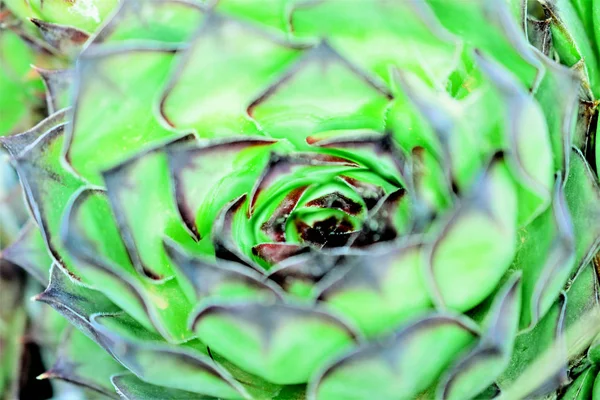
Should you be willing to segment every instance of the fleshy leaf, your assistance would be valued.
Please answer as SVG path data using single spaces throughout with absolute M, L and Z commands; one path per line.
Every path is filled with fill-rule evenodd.
M 325 369 L 309 386 L 309 398 L 320 400 L 335 400 L 339 399 L 356 400 L 367 398 L 386 400 L 402 398 L 414 398 L 431 384 L 465 348 L 471 344 L 478 335 L 471 321 L 451 316 L 434 314 L 418 320 L 398 331 L 388 340 L 374 341 L 343 357 Z
M 0 143 L 13 158 L 19 157 L 28 147 L 32 147 L 36 141 L 49 131 L 54 129 L 58 129 L 63 125 L 68 122 L 68 109 L 64 109 L 52 114 L 31 128 L 21 133 L 0 138 Z
M 49 281 L 49 272 L 52 262 L 40 232 L 33 222 L 29 222 L 21 231 L 18 238 L 6 248 L 2 249 L 0 255 L 0 259 L 9 261 L 25 270 L 44 286 L 47 286 Z
M 514 185 L 501 156 L 496 156 L 488 168 L 473 186 L 471 194 L 466 196 L 449 220 L 442 228 L 432 248 L 427 270 L 427 274 L 434 299 L 452 309 L 464 311 L 478 304 L 493 290 L 509 267 L 513 257 L 516 245 L 516 211 L 517 201 Z
M 216 398 L 208 396 L 200 396 L 196 393 L 154 385 L 143 381 L 131 373 L 115 374 L 111 377 L 111 381 L 120 397 L 125 400 L 163 400 L 167 399 L 188 400 L 216 400 Z
M 594 383 L 596 379 L 597 369 L 593 367 L 589 367 L 574 380 L 568 387 L 562 395 L 560 399 L 569 400 L 581 400 L 592 399 L 592 392 L 594 387 Z
M 100 172 L 121 162 L 137 153 L 146 146 L 176 136 L 175 132 L 160 124 L 154 113 L 155 102 L 170 69 L 176 46 L 167 44 L 148 43 L 118 47 L 90 47 L 79 57 L 75 74 L 77 82 L 73 120 L 66 145 L 68 161 L 77 172 L 94 184 L 101 184 Z
M 58 112 L 47 121 L 40 123 L 39 127 L 47 128 L 46 124 L 53 126 L 48 131 L 39 136 L 40 131 L 36 129 L 22 134 L 4 139 L 4 145 L 12 153 L 22 150 L 17 156 L 13 155 L 14 162 L 34 217 L 51 254 L 55 260 L 60 260 L 62 266 L 76 271 L 76 266 L 71 263 L 63 249 L 59 234 L 62 215 L 71 195 L 84 185 L 82 180 L 67 169 L 62 156 L 62 148 L 64 137 L 65 124 L 54 126 L 49 123 L 59 116 Z
M 170 388 L 184 390 L 226 399 L 250 398 L 244 388 L 237 382 L 223 369 L 206 355 L 189 346 L 171 346 L 164 343 L 160 337 L 149 332 L 125 314 L 94 315 L 92 321 L 94 328 L 110 339 L 107 343 L 115 357 L 132 372 L 146 382 Z
M 540 106 L 523 87 L 511 77 L 510 73 L 500 66 L 482 57 L 477 57 L 478 63 L 483 71 L 488 77 L 506 105 L 504 139 L 511 151 L 507 153 L 506 159 L 513 175 L 519 185 L 518 198 L 518 226 L 524 226 L 549 206 L 554 172 L 552 147 L 544 114 Z
M 561 294 L 558 299 L 542 319 L 531 330 L 523 332 L 516 337 L 513 353 L 507 368 L 497 379 L 498 386 L 503 390 L 511 388 L 513 383 L 517 380 L 538 357 L 553 346 L 558 346 L 559 351 L 566 352 L 563 337 L 565 325 L 566 297 Z M 539 395 L 544 394 L 563 384 L 568 382 L 566 365 L 558 367 L 556 373 L 548 377 L 545 387 L 538 387 Z M 530 396 L 535 397 L 533 393 L 529 393 Z
M 167 241 L 164 246 L 169 256 L 191 282 L 195 289 L 199 300 L 209 299 L 254 300 L 276 301 L 282 299 L 281 290 L 269 282 L 263 282 L 264 276 L 250 269 L 244 268 L 233 263 L 216 265 L 184 253 L 181 248 Z
M 331 271 L 339 265 L 338 263 L 341 257 L 337 255 L 312 251 L 297 255 L 284 260 L 269 271 L 269 279 L 277 283 L 289 293 L 300 297 L 315 298 L 317 293 L 317 289 L 316 284 Z
M 59 110 L 66 108 L 70 105 L 70 99 L 73 82 L 73 71 L 68 69 L 60 70 L 49 70 L 38 68 L 35 69 L 39 73 L 43 80 L 46 88 L 46 102 L 49 114 L 51 114 Z
M 480 170 L 483 164 L 481 154 L 483 145 L 481 140 L 473 130 L 473 126 L 465 122 L 469 120 L 467 115 L 471 112 L 466 104 L 461 104 L 446 94 L 433 91 L 421 82 L 408 76 L 403 72 L 394 69 L 392 74 L 394 81 L 402 90 L 429 125 L 436 136 L 434 143 L 427 143 L 428 148 L 435 149 L 438 142 L 441 146 L 440 163 L 450 169 L 447 173 L 458 190 L 466 188 L 473 182 L 476 172 Z
M 500 290 L 495 299 L 484 324 L 484 331 L 479 345 L 456 363 L 449 371 L 438 388 L 438 397 L 446 399 L 467 399 L 474 398 L 495 381 L 509 363 L 513 348 L 515 338 L 519 326 L 521 298 L 520 272 L 517 276 L 513 276 Z
M 203 342 L 242 368 L 275 383 L 282 384 L 290 384 L 303 383 L 328 361 L 352 347 L 356 337 L 354 332 L 337 318 L 325 312 L 305 307 L 280 304 L 243 303 L 237 304 L 208 305 L 194 316 L 193 328 Z
M 156 41 L 177 43 L 186 41 L 199 24 L 203 17 L 203 13 L 200 7 L 194 2 L 175 0 L 131 0 L 124 2 L 120 2 L 118 11 L 102 28 L 95 36 L 94 43 L 119 42 L 130 40 L 156 40 Z
M 389 77 L 389 66 L 395 66 L 414 73 L 434 86 L 441 84 L 450 73 L 455 61 L 457 42 L 442 28 L 426 5 L 419 2 L 396 2 L 363 0 L 348 2 L 344 0 L 328 0 L 320 2 L 301 2 L 291 10 L 289 19 L 291 28 L 294 35 L 301 38 L 313 38 L 330 37 L 332 46 L 350 57 L 352 61 L 387 81 Z
M 123 371 L 124 367 L 115 362 L 110 355 L 89 338 L 71 326 L 64 334 L 58 351 L 57 360 L 50 369 L 42 375 L 42 377 L 52 379 L 57 379 L 76 384 L 85 387 L 114 399 L 118 398 L 110 384 L 110 376 Z M 93 359 L 93 363 L 89 361 Z
M 176 279 L 158 280 L 147 277 L 144 272 L 135 270 L 120 235 L 119 227 L 113 218 L 107 197 L 103 191 L 86 189 L 75 194 L 65 213 L 61 234 L 63 242 L 69 253 L 76 260 L 82 276 L 112 301 L 130 314 L 136 320 L 150 330 L 157 329 L 168 341 L 179 342 L 186 339 L 190 335 L 186 325 L 186 318 L 192 306 L 184 295 Z
M 252 248 L 252 254 L 266 261 L 270 265 L 278 264 L 288 258 L 302 253 L 306 251 L 307 247 L 295 244 L 279 243 L 260 243 Z
M 70 58 L 74 58 L 78 55 L 86 41 L 88 40 L 89 34 L 74 27 L 56 24 L 33 18 L 31 20 L 38 28 L 42 36 L 48 44 L 58 51 L 58 53 Z
M 427 291 L 425 280 L 422 275 L 423 249 L 421 245 L 414 245 L 388 251 L 367 248 L 366 254 L 357 256 L 355 260 L 350 259 L 347 263 L 349 268 L 323 288 L 318 298 L 329 307 L 347 318 L 360 328 L 365 335 L 370 336 L 392 331 L 404 321 L 421 314 L 433 306 Z
M 545 68 L 545 72 L 535 96 L 545 114 L 549 137 L 552 144 L 554 159 L 554 169 L 564 171 L 568 165 L 574 131 L 574 124 L 577 118 L 577 101 L 579 90 L 579 82 L 576 75 L 571 71 L 546 57 L 538 56 Z
M 557 179 L 554 192 L 552 206 L 528 225 L 519 231 L 519 244 L 513 263 L 514 268 L 523 270 L 523 301 L 521 326 L 525 328 L 532 328 L 545 314 L 555 301 L 558 295 L 571 275 L 575 259 L 575 247 L 573 227 L 564 196 L 562 179 Z
M 596 99 L 600 93 L 600 70 L 598 67 L 598 58 L 597 54 L 590 41 L 596 38 L 586 36 L 585 28 L 580 19 L 574 6 L 574 2 L 566 0 L 556 0 L 550 3 L 548 2 L 541 2 L 542 6 L 547 14 L 552 19 L 551 26 L 553 45 L 562 63 L 570 67 L 580 62 L 583 64 L 583 86 L 593 92 Z
M 35 63 L 35 53 L 21 37 L 16 33 L 3 27 L 0 31 L 0 51 L 2 55 L 0 59 L 0 106 L 2 113 L 0 120 L 0 137 L 9 134 L 24 130 L 36 122 L 37 116 L 34 109 L 42 105 L 42 103 L 37 95 L 41 89 L 39 80 L 32 80 L 28 75 L 30 71 L 30 64 Z
M 50 283 L 44 292 L 38 295 L 35 299 L 49 305 L 66 318 L 71 324 L 91 338 L 99 344 L 106 350 L 111 353 L 105 342 L 105 338 L 91 325 L 90 318 L 93 314 L 98 312 L 107 313 L 113 313 L 121 311 L 108 298 L 99 292 L 92 290 L 74 282 L 61 270 L 55 262 L 50 271 Z
M 273 84 L 265 89 L 248 107 L 248 114 L 255 119 L 263 130 L 272 137 L 289 139 L 296 147 L 305 147 L 306 138 L 310 135 L 322 131 L 353 129 L 373 129 L 379 131 L 383 131 L 383 115 L 391 96 L 387 89 L 374 81 L 330 47 L 327 43 L 323 42 L 309 51 Z
M 575 242 L 576 266 L 586 265 L 597 251 L 600 244 L 600 189 L 598 185 L 597 180 L 582 154 L 578 151 L 574 150 L 571 156 L 569 174 L 565 183 L 565 196 L 568 208 L 572 216 L 575 235 Z
M 172 193 L 167 157 L 161 147 L 138 155 L 111 169 L 103 172 L 110 202 L 130 257 L 138 271 L 143 271 L 149 276 L 156 278 L 167 278 L 173 276 L 173 270 L 162 245 L 163 237 L 167 236 L 182 244 L 194 247 L 194 241 L 181 224 Z M 190 135 L 177 140 L 184 142 L 192 140 Z
M 29 0 L 22 8 L 23 18 L 28 17 L 35 17 L 52 23 L 68 25 L 89 32 L 93 32 L 103 20 L 111 11 L 118 2 L 118 0 L 65 1 L 61 0 Z M 16 4 L 17 11 L 21 6 L 19 3 L 8 0 L 7 3 L 10 1 L 12 10 Z
M 287 66 L 298 56 L 298 50 L 287 44 L 278 41 L 242 23 L 211 14 L 203 22 L 193 41 L 181 60 L 164 93 L 160 105 L 162 115 L 170 124 L 179 128 L 195 128 L 201 138 L 225 137 L 243 133 L 256 135 L 260 131 L 248 117 L 246 109 L 261 89 L 267 85 Z
M 505 1 L 488 0 L 474 1 L 455 1 L 449 2 L 445 0 L 427 0 L 440 22 L 451 32 L 459 36 L 474 47 L 488 53 L 503 64 L 510 70 L 528 87 L 535 86 L 540 67 L 539 63 L 521 32 L 519 27 L 510 14 L 509 8 Z M 470 21 L 466 25 L 465 21 Z
M 176 148 L 168 152 L 170 170 L 174 186 L 174 194 L 181 217 L 189 230 L 199 239 L 209 235 L 214 220 L 219 212 L 227 202 L 251 190 L 255 182 L 259 177 L 269 157 L 273 141 L 259 138 L 207 142 L 195 147 Z

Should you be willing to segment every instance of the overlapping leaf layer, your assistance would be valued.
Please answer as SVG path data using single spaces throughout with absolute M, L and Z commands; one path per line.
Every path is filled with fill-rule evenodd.
M 37 26 L 55 48 L 77 61 L 73 69 L 44 71 L 51 115 L 30 130 L 0 140 L 16 167 L 35 224 L 2 253 L 49 284 L 37 300 L 49 304 L 105 351 L 91 366 L 80 358 L 95 345 L 75 330 L 65 338 L 57 363 L 46 375 L 76 382 L 103 394 L 131 399 L 309 399 L 518 398 L 550 394 L 591 398 L 598 369 L 598 275 L 593 260 L 600 244 L 600 195 L 595 166 L 595 41 L 584 2 L 543 3 L 528 8 L 519 1 L 268 0 L 223 0 L 209 4 L 180 0 L 123 1 L 87 42 L 81 55 L 76 45 L 89 25 L 66 26 L 60 14 Z

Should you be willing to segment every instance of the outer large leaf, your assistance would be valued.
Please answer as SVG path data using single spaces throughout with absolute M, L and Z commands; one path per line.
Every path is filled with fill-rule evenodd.
M 155 102 L 168 73 L 176 46 L 167 44 L 148 43 L 118 47 L 89 47 L 79 59 L 76 72 L 77 83 L 73 120 L 65 146 L 69 162 L 78 173 L 95 184 L 101 184 L 100 172 L 121 162 L 139 152 L 144 146 L 175 136 L 173 131 L 160 124 L 154 113 Z
M 356 334 L 340 320 L 326 312 L 305 307 L 289 305 L 248 302 L 250 303 L 208 305 L 194 316 L 193 328 L 203 342 L 242 368 L 275 383 L 284 384 L 304 383 L 326 362 L 352 347 L 356 339 Z
M 166 153 L 160 148 L 139 155 L 103 173 L 109 198 L 129 254 L 137 270 L 157 279 L 173 277 L 173 270 L 162 246 L 163 236 L 167 236 L 191 248 L 195 247 L 191 237 L 181 224 L 173 198 Z M 180 139 L 180 141 L 189 141 L 193 138 L 188 136 Z
M 519 323 L 521 301 L 520 292 L 520 274 L 511 278 L 501 289 L 495 299 L 484 324 L 485 330 L 477 347 L 460 359 L 448 372 L 438 389 L 440 398 L 449 399 L 461 399 L 474 398 L 495 381 L 498 376 L 502 373 L 509 363 Z
M 147 331 L 126 315 L 120 314 L 92 316 L 92 323 L 95 329 L 107 338 L 107 345 L 117 360 L 118 360 L 145 382 L 176 389 L 227 399 L 249 399 L 250 396 L 239 382 L 235 381 L 229 374 L 209 357 L 190 346 L 170 346 L 163 342 L 160 337 Z
M 355 0 L 350 3 L 343 0 L 328 0 L 320 2 L 295 1 L 295 7 L 290 10 L 289 26 L 295 36 L 303 38 L 332 37 L 331 44 L 364 69 L 373 72 L 383 79 L 389 81 L 389 67 L 393 66 L 414 73 L 433 86 L 441 86 L 444 80 L 450 73 L 456 60 L 457 42 L 440 25 L 426 5 L 421 2 L 406 1 L 394 2 L 375 0 Z M 238 0 L 236 6 L 245 11 Z M 228 9 L 235 8 L 229 5 Z
M 335 272 L 331 275 L 339 275 L 334 280 L 323 287 L 318 298 L 330 307 L 345 316 L 359 327 L 368 336 L 389 332 L 411 317 L 421 314 L 433 306 L 427 291 L 422 271 L 423 258 L 423 247 L 419 245 L 409 245 L 405 247 L 387 251 L 383 250 L 369 249 L 354 262 L 350 261 L 345 264 L 350 267 L 345 271 Z
M 538 76 L 539 63 L 520 31 L 520 27 L 513 20 L 508 7 L 505 1 L 488 0 L 474 1 L 456 1 L 448 2 L 444 0 L 427 0 L 439 20 L 449 31 L 461 37 L 468 43 L 491 55 L 519 77 L 522 82 L 529 87 L 535 86 Z M 470 21 L 466 25 L 465 21 Z
M 167 399 L 188 400 L 210 400 L 216 398 L 207 396 L 200 396 L 196 393 L 186 391 L 177 389 L 172 389 L 154 385 L 145 382 L 138 378 L 133 373 L 125 373 L 112 376 L 111 380 L 118 394 L 125 400 L 163 400 Z
M 121 42 L 129 40 L 156 40 L 156 41 L 177 43 L 186 41 L 203 18 L 203 12 L 199 5 L 194 2 L 183 0 L 130 0 L 119 4 L 115 13 L 95 36 L 94 43 Z
M 2 254 L 0 258 L 8 261 L 23 268 L 44 286 L 47 286 L 49 279 L 49 272 L 52 261 L 39 230 L 33 222 L 29 222 L 21 231 L 18 238 L 6 248 L 2 249 Z
M 575 246 L 576 264 L 578 267 L 588 264 L 600 245 L 600 189 L 598 185 L 596 177 L 590 169 L 582 154 L 578 151 L 574 150 L 571 156 L 569 174 L 565 183 L 565 194 L 567 205 L 572 216 L 575 235 Z
M 190 336 L 184 321 L 191 307 L 176 279 L 157 280 L 147 277 L 143 271 L 135 270 L 119 233 L 117 223 L 113 219 L 108 200 L 103 192 L 96 190 L 85 190 L 75 194 L 65 214 L 61 235 L 69 254 L 76 260 L 82 275 L 98 289 L 148 329 L 160 332 L 167 340 L 178 342 Z
M 572 273 L 575 259 L 575 246 L 573 226 L 564 195 L 562 179 L 557 179 L 552 206 L 531 223 L 519 231 L 519 243 L 513 264 L 514 268 L 523 270 L 523 302 L 521 326 L 525 328 L 532 328 L 552 305 Z
M 298 50 L 284 43 L 279 42 L 261 32 L 248 27 L 241 23 L 211 14 L 203 23 L 171 79 L 161 100 L 161 112 L 166 121 L 179 128 L 196 128 L 200 137 L 206 138 L 230 136 L 242 133 L 256 134 L 258 129 L 246 114 L 246 109 L 259 91 L 271 82 L 298 54 Z
M 279 79 L 265 89 L 248 107 L 248 112 L 268 135 L 278 138 L 286 138 L 297 146 L 303 146 L 308 136 L 317 132 L 344 129 L 373 129 L 379 131 L 383 130 L 383 114 L 392 95 L 383 87 L 371 80 L 370 76 L 363 73 L 336 52 L 327 43 L 323 42 L 312 49 L 283 74 Z
M 330 366 L 313 381 L 309 390 L 309 399 L 325 400 L 377 398 L 383 400 L 389 400 L 401 398 L 414 398 L 433 383 L 463 349 L 473 342 L 477 334 L 470 321 L 450 316 L 436 314 L 417 320 L 396 333 L 388 340 L 372 342 L 345 356 Z
M 498 283 L 508 268 L 513 257 L 516 244 L 516 197 L 515 188 L 502 158 L 496 157 L 478 182 L 472 188 L 472 194 L 466 197 L 463 203 L 441 229 L 435 242 L 432 246 L 427 269 L 427 276 L 433 298 L 438 302 L 453 309 L 466 310 L 480 303 Z
M 80 332 L 71 327 L 64 332 L 61 344 L 58 350 L 57 360 L 51 368 L 39 378 L 58 379 L 73 383 L 93 390 L 113 399 L 117 398 L 110 384 L 110 376 L 123 371 L 124 367 L 114 361 L 110 355 L 90 339 Z M 89 362 L 93 358 L 93 363 Z

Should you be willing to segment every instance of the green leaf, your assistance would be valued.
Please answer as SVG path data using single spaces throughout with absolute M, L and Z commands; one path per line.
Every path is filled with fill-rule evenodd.
M 189 230 L 199 239 L 209 236 L 214 220 L 221 209 L 230 201 L 250 191 L 260 176 L 269 159 L 274 141 L 258 138 L 222 140 L 206 142 L 187 147 L 177 147 L 168 152 L 169 167 L 174 187 L 174 193 L 180 215 Z M 198 185 L 199 181 L 203 181 L 202 185 Z
M 180 346 L 168 345 L 158 336 L 147 331 L 132 319 L 122 314 L 96 314 L 92 319 L 92 326 L 108 339 L 107 344 L 110 350 L 118 360 L 143 381 L 161 386 L 227 399 L 251 398 L 241 384 L 233 379 L 230 374 L 207 356 L 190 346 Z
M 90 32 L 94 31 L 102 21 L 111 11 L 118 2 L 118 0 L 97 0 L 83 1 L 79 0 L 75 1 L 51 0 L 29 0 L 23 10 L 24 14 L 21 18 L 34 17 L 53 23 L 68 25 Z M 15 7 L 18 0 L 5 0 L 9 5 L 11 9 L 20 9 L 23 7 Z
M 162 245 L 165 235 L 188 248 L 197 247 L 193 239 L 183 226 L 177 212 L 169 170 L 168 162 L 163 145 L 158 148 L 143 152 L 115 167 L 103 172 L 109 199 L 127 249 L 137 271 L 142 271 L 147 275 L 156 279 L 169 278 L 175 274 Z M 190 136 L 184 136 L 172 143 L 188 142 L 194 139 Z
M 61 110 L 70 106 L 71 94 L 73 87 L 73 71 L 69 69 L 57 70 L 48 70 L 40 68 L 36 68 L 36 70 L 40 75 L 44 82 L 46 90 L 46 102 L 49 115 L 59 110 Z
M 513 383 L 537 360 L 540 355 L 554 346 L 563 354 L 566 352 L 565 343 L 563 335 L 565 326 L 566 298 L 564 295 L 560 295 L 558 299 L 540 321 L 530 330 L 520 333 L 516 338 L 512 355 L 508 366 L 502 374 L 498 377 L 497 382 L 498 386 L 504 391 L 514 387 Z M 547 377 L 546 382 L 547 387 L 538 388 L 539 392 L 537 395 L 547 394 L 548 388 L 553 389 L 561 386 L 568 382 L 566 365 L 560 365 L 555 374 Z M 536 393 L 528 393 L 529 396 L 535 397 Z
M 356 339 L 355 333 L 347 326 L 331 314 L 311 308 L 291 305 L 250 302 L 246 303 L 228 303 L 208 305 L 193 316 L 193 328 L 201 340 L 229 360 L 244 369 L 277 384 L 294 384 L 307 382 L 309 378 L 326 363 L 352 347 Z
M 521 274 L 517 273 L 500 289 L 484 322 L 484 332 L 478 346 L 459 360 L 449 371 L 438 387 L 438 397 L 446 399 L 473 399 L 495 381 L 504 370 L 508 366 L 519 324 L 521 301 Z
M 376 74 L 385 81 L 389 81 L 389 67 L 394 66 L 415 74 L 433 86 L 441 86 L 455 65 L 458 42 L 442 28 L 426 5 L 421 2 L 392 2 L 377 0 L 354 0 L 350 2 L 343 0 L 328 0 L 323 2 L 305 3 L 295 1 L 289 12 L 290 29 L 296 37 L 316 39 L 326 37 L 331 38 L 331 45 L 362 68 Z
M 40 301 L 49 305 L 62 315 L 74 326 L 99 344 L 107 351 L 111 353 L 107 347 L 103 336 L 97 332 L 91 323 L 90 318 L 94 313 L 114 313 L 121 310 L 101 293 L 90 289 L 73 280 L 64 273 L 60 268 L 58 264 L 54 263 L 50 271 L 50 283 L 44 292 L 36 296 L 35 300 Z
M 114 14 L 95 36 L 94 43 L 120 42 L 131 40 L 153 40 L 163 42 L 176 43 L 185 42 L 191 35 L 203 19 L 203 13 L 198 4 L 192 2 L 173 0 L 132 0 L 125 2 L 120 2 Z
M 492 292 L 510 265 L 516 246 L 516 214 L 517 198 L 513 184 L 504 161 L 497 155 L 488 168 L 472 187 L 472 192 L 463 199 L 463 203 L 457 208 L 447 222 L 440 222 L 441 230 L 432 246 L 426 273 L 432 296 L 438 303 L 460 311 L 467 310 L 478 304 Z
M 470 1 L 427 0 L 438 19 L 446 29 L 458 36 L 470 45 L 492 56 L 518 77 L 521 82 L 529 88 L 535 87 L 540 67 L 539 63 L 521 31 L 520 27 L 515 22 L 505 1 L 490 0 Z M 468 25 L 465 21 L 469 21 Z
M 155 116 L 155 102 L 158 98 L 161 88 L 169 73 L 174 52 L 178 47 L 168 44 L 152 43 L 138 44 L 119 47 L 104 47 L 90 46 L 78 59 L 76 71 L 76 92 L 71 126 L 65 146 L 68 161 L 80 175 L 94 184 L 102 184 L 100 172 L 121 162 L 137 153 L 143 148 L 177 135 L 174 131 L 162 125 Z
M 34 223 L 31 221 L 24 226 L 19 235 L 9 246 L 3 249 L 0 258 L 10 262 L 22 268 L 44 286 L 47 286 L 49 281 L 49 273 L 52 262 L 40 231 Z
M 565 400 L 584 400 L 592 398 L 592 392 L 594 388 L 594 383 L 596 379 L 597 373 L 597 369 L 593 367 L 588 368 L 575 379 L 567 388 L 561 398 Z
M 36 25 L 42 37 L 48 45 L 55 49 L 59 55 L 72 59 L 76 58 L 89 38 L 89 34 L 74 27 L 51 23 L 43 20 L 32 18 L 31 22 Z
M 580 82 L 576 75 L 571 71 L 546 57 L 538 56 L 545 69 L 544 75 L 536 92 L 535 97 L 539 103 L 544 114 L 548 128 L 548 133 L 552 146 L 554 158 L 554 169 L 564 171 L 569 163 L 570 149 L 574 133 L 574 128 L 577 117 L 577 103 Z
M 194 286 L 198 300 L 207 300 L 212 301 L 217 299 L 230 300 L 254 300 L 277 301 L 282 300 L 281 290 L 275 285 L 268 281 L 264 282 L 264 276 L 252 270 L 233 263 L 225 263 L 215 264 L 209 263 L 199 258 L 193 257 L 183 252 L 181 248 L 171 242 L 165 241 L 165 248 L 170 257 Z
M 375 248 L 367 249 L 364 255 L 359 255 L 355 261 L 349 260 L 346 271 L 337 274 L 335 279 L 322 286 L 318 299 L 332 309 L 349 319 L 367 336 L 374 336 L 394 330 L 404 321 L 419 315 L 432 308 L 432 302 L 428 294 L 425 281 L 422 275 L 423 249 L 421 245 L 409 245 L 398 249 L 379 250 Z M 342 264 L 335 269 L 344 269 Z
M 55 260 L 60 260 L 62 267 L 77 273 L 77 267 L 73 264 L 64 250 L 59 235 L 62 216 L 69 199 L 73 193 L 83 186 L 82 180 L 67 169 L 62 153 L 65 125 L 60 118 L 64 113 L 59 112 L 50 117 L 31 130 L 19 135 L 3 138 L 3 144 L 13 156 L 15 166 L 18 173 L 34 217 L 50 253 Z
M 569 173 L 565 183 L 565 195 L 568 208 L 572 217 L 575 236 L 575 244 L 576 266 L 586 265 L 597 251 L 600 244 L 600 188 L 598 187 L 597 178 L 590 169 L 582 154 L 578 150 L 574 150 L 571 155 L 571 159 Z
M 299 148 L 306 147 L 306 138 L 310 135 L 323 131 L 355 129 L 372 129 L 378 131 L 383 131 L 384 112 L 392 96 L 387 90 L 340 55 L 327 42 L 322 42 L 306 53 L 276 81 L 265 89 L 248 107 L 248 113 L 269 136 L 286 139 Z
M 449 168 L 448 174 L 451 178 L 453 183 L 458 186 L 457 190 L 468 188 L 472 183 L 477 173 L 483 165 L 482 151 L 483 143 L 479 137 L 481 133 L 475 133 L 467 115 L 472 112 L 468 104 L 462 104 L 444 93 L 436 92 L 428 88 L 424 84 L 395 69 L 393 74 L 396 83 L 413 104 L 417 111 L 430 126 L 436 137 L 432 142 L 425 144 L 426 148 L 435 149 L 441 145 L 441 154 L 433 153 L 437 155 L 443 168 Z
M 590 40 L 595 40 L 595 36 L 588 36 L 585 30 L 585 25 L 579 17 L 572 0 L 556 0 L 551 3 L 546 2 L 542 2 L 545 12 L 552 18 L 551 29 L 554 48 L 558 54 L 561 62 L 570 67 L 582 62 L 583 82 L 584 90 L 590 91 L 596 99 L 600 94 L 600 70 L 598 67 L 598 60 L 597 51 Z M 592 11 L 592 19 L 594 14 Z
M 374 341 L 345 356 L 326 368 L 309 384 L 309 398 L 320 400 L 335 400 L 339 399 L 356 400 L 368 398 L 376 398 L 382 400 L 391 400 L 401 398 L 414 398 L 432 384 L 449 365 L 478 335 L 471 321 L 443 314 L 434 314 L 418 320 L 404 327 L 387 340 Z
M 595 379 L 593 389 L 592 398 L 593 400 L 597 400 L 600 399 L 600 373 L 598 373 Z
M 131 373 L 115 374 L 111 377 L 111 381 L 117 391 L 121 397 L 126 400 L 163 400 L 167 399 L 188 400 L 216 400 L 216 398 L 208 396 L 200 396 L 196 393 L 154 385 L 143 381 Z
M 500 100 L 506 103 L 503 132 L 504 142 L 511 151 L 507 152 L 507 161 L 515 180 L 519 184 L 518 199 L 518 223 L 520 227 L 527 224 L 549 206 L 554 172 L 552 147 L 545 118 L 540 106 L 522 86 L 514 80 L 510 72 L 498 65 L 482 57 L 476 57 L 482 70 L 499 93 Z
M 519 230 L 518 248 L 513 263 L 514 269 L 523 271 L 523 301 L 521 327 L 529 329 L 533 328 L 551 307 L 571 275 L 575 262 L 575 241 L 571 216 L 567 207 L 563 189 L 563 179 L 557 179 L 551 207 L 525 227 Z
M 41 88 L 39 80 L 29 78 L 30 66 L 34 61 L 34 52 L 17 34 L 8 29 L 0 29 L 0 90 L 3 94 L 0 98 L 0 107 L 2 114 L 0 121 L 0 137 L 9 134 L 25 129 L 36 121 L 32 111 L 42 103 L 36 95 Z
M 565 327 L 567 329 L 575 325 L 583 318 L 591 312 L 595 311 L 600 305 L 599 296 L 598 279 L 596 269 L 591 263 L 581 268 L 572 278 L 570 285 L 567 285 L 566 296 L 567 294 L 567 305 L 565 315 Z
M 123 371 L 124 367 L 119 364 L 107 353 L 93 341 L 82 333 L 76 330 L 71 326 L 64 332 L 58 352 L 57 359 L 49 370 L 42 375 L 43 378 L 58 379 L 91 389 L 113 399 L 119 398 L 115 393 L 110 383 L 110 376 Z M 89 361 L 93 359 L 93 363 Z
M 113 218 L 108 199 L 102 191 L 86 189 L 76 193 L 65 212 L 61 235 L 66 248 L 76 261 L 81 274 L 96 288 L 148 329 L 159 331 L 168 341 L 179 342 L 191 336 L 186 324 L 187 317 L 192 305 L 175 279 L 158 280 L 147 277 L 143 270 L 136 270 L 132 264 L 131 259 L 122 240 L 117 222 Z
M 298 50 L 290 45 L 278 41 L 239 22 L 227 19 L 211 14 L 205 20 L 178 64 L 161 98 L 160 109 L 165 120 L 177 128 L 195 128 L 201 138 L 225 137 L 242 134 L 258 135 L 261 131 L 248 116 L 246 111 L 259 91 L 266 86 L 288 66 L 298 55 Z

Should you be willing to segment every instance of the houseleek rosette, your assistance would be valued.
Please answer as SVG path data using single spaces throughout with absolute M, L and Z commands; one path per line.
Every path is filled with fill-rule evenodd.
M 78 58 L 76 68 L 48 98 L 73 100 L 29 131 L 1 140 L 12 157 L 34 218 L 53 260 L 48 288 L 36 298 L 51 305 L 103 348 L 116 361 L 102 360 L 100 371 L 79 360 L 61 373 L 106 394 L 109 380 L 123 398 L 328 399 L 469 398 L 494 396 L 500 391 L 534 396 L 552 391 L 576 377 L 574 391 L 595 379 L 598 346 L 592 345 L 597 307 L 597 275 L 590 262 L 599 245 L 600 191 L 583 152 L 571 147 L 579 86 L 578 77 L 528 44 L 512 8 L 503 2 L 294 1 L 261 3 L 229 0 L 206 6 L 180 0 L 123 2 Z M 548 350 L 560 353 L 540 374 L 542 380 L 520 384 L 538 356 Z M 36 248 L 33 235 L 17 244 Z

